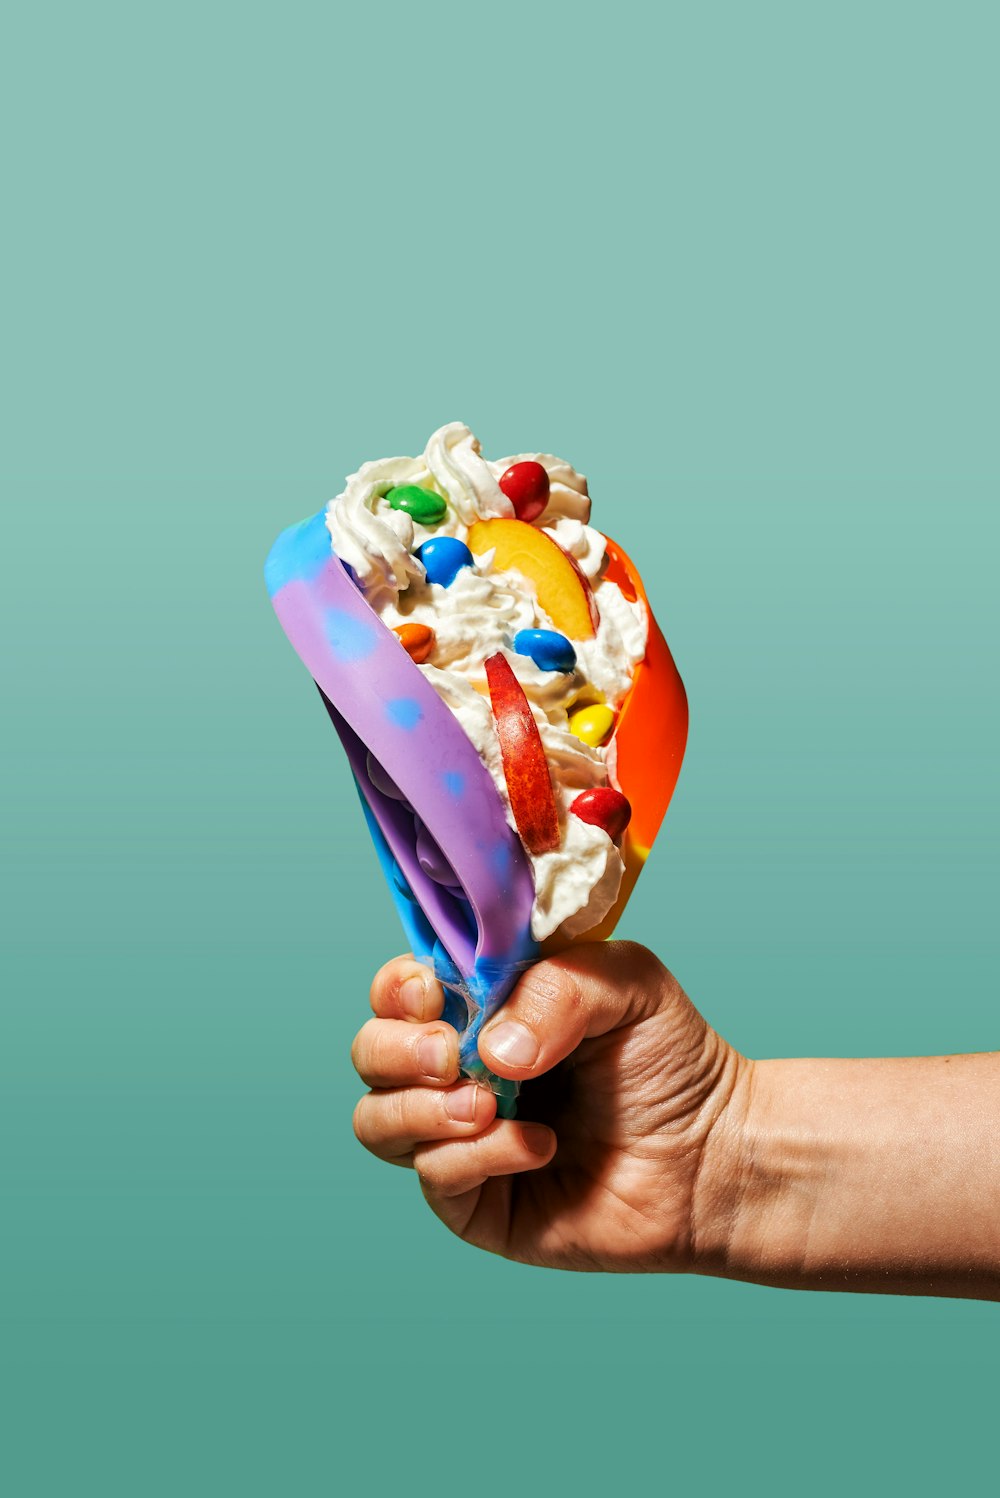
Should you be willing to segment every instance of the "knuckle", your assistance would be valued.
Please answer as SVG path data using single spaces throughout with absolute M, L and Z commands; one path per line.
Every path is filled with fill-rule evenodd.
M 611 944 L 616 959 L 627 964 L 640 979 L 652 980 L 656 978 L 662 978 L 666 971 L 662 963 L 650 949 L 635 941 L 627 940 Z
M 371 984 L 369 994 L 370 1006 L 374 1012 L 378 1012 L 380 1002 L 388 982 L 391 964 L 385 964 L 375 975 Z
M 413 961 L 412 957 L 403 956 L 394 958 L 385 963 L 377 972 L 372 981 L 369 995 L 371 1008 L 377 1013 L 384 1002 L 388 993 L 392 990 L 400 966 Z
M 615 958 L 628 978 L 631 995 L 630 1012 L 637 1017 L 662 1007 L 666 994 L 672 996 L 681 992 L 678 982 L 656 956 L 646 947 L 632 940 L 613 944 Z
M 414 1162 L 416 1171 L 424 1189 L 433 1194 L 442 1194 L 446 1188 L 448 1177 L 440 1152 L 429 1150 L 415 1152 Z
M 357 1033 L 354 1038 L 351 1049 L 351 1059 L 353 1067 L 358 1073 L 362 1074 L 368 1060 L 371 1040 L 371 1026 L 376 1022 L 368 1020 Z
M 383 1078 L 391 1068 L 390 1046 L 384 1022 L 375 1021 L 370 1035 L 368 1055 L 370 1073 Z
M 554 1008 L 576 1010 L 583 1006 L 583 995 L 575 975 L 568 969 L 556 961 L 543 961 L 530 968 L 521 981 L 518 991 L 518 997 L 543 1010 L 550 1010 Z
M 393 1092 L 385 1095 L 383 1101 L 384 1118 L 383 1122 L 385 1132 L 388 1137 L 399 1137 L 408 1132 L 410 1095 L 406 1092 Z

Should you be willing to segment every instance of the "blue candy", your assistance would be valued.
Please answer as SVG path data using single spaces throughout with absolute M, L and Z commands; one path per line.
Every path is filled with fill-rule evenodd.
M 577 658 L 575 649 L 569 639 L 556 631 L 540 629 L 523 629 L 516 634 L 513 641 L 513 648 L 517 653 L 530 657 L 541 670 L 549 671 L 572 672 L 576 665 Z
M 474 565 L 473 556 L 468 546 L 456 538 L 444 536 L 431 538 L 417 549 L 416 554 L 425 567 L 428 581 L 446 587 L 450 586 L 462 568 Z

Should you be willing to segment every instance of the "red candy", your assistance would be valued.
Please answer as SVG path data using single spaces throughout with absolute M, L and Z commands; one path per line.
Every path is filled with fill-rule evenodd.
M 579 819 L 589 824 L 599 826 L 616 842 L 620 839 L 631 821 L 632 809 L 629 801 L 623 794 L 609 787 L 595 787 L 582 792 L 572 803 L 571 810 Z
M 547 506 L 549 498 L 549 476 L 544 467 L 536 461 L 522 461 L 509 467 L 498 481 L 500 489 L 512 503 L 517 519 L 526 522 L 531 522 L 540 516 Z

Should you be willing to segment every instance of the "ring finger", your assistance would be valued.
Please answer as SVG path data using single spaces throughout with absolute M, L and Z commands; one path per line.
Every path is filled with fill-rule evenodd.
M 355 1133 L 360 1142 L 379 1158 L 401 1162 L 419 1145 L 437 1141 L 469 1138 L 489 1126 L 496 1116 L 496 1098 L 489 1089 L 474 1083 L 462 1083 L 449 1089 L 407 1088 L 372 1091 L 360 1100 L 354 1114 Z

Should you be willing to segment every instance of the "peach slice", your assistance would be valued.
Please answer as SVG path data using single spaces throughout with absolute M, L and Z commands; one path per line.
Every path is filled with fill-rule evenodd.
M 533 525 L 517 519 L 495 518 L 476 522 L 470 529 L 467 542 L 472 553 L 480 555 L 495 548 L 495 565 L 500 570 L 518 570 L 534 584 L 539 604 L 557 628 L 570 639 L 590 639 L 595 637 L 599 620 L 591 586 L 575 560 L 547 534 Z

